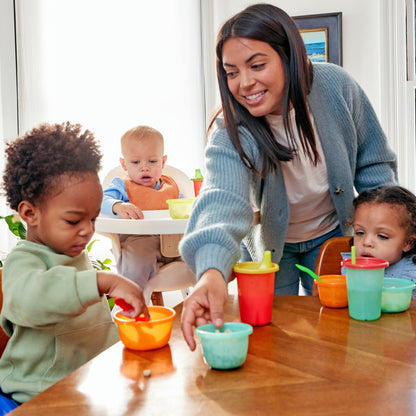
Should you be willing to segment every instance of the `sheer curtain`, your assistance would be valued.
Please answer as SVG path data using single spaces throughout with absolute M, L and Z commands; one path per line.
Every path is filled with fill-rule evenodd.
M 202 168 L 205 136 L 205 119 L 201 59 L 200 1 L 190 0 L 30 0 L 15 0 L 16 4 L 20 129 L 21 134 L 42 122 L 76 122 L 93 131 L 101 142 L 104 154 L 102 175 L 119 162 L 119 139 L 123 132 L 136 125 L 147 124 L 161 131 L 165 138 L 165 152 L 168 156 L 168 163 L 185 171 L 189 176 L 193 176 L 195 168 Z
M 18 129 L 17 122 L 16 70 L 15 48 L 14 37 L 14 9 L 12 0 L 2 0 L 0 4 L 0 156 L 0 183 L 2 180 L 4 165 L 5 143 L 10 140 L 16 137 Z M 15 245 L 16 241 L 11 236 L 4 221 L 0 221 L 0 260 L 4 258 L 5 254 Z M 2 192 L 0 192 L 0 215 L 4 216 L 8 214 L 9 210 Z
M 119 139 L 123 132 L 136 125 L 147 124 L 161 131 L 165 139 L 165 152 L 168 156 L 168 163 L 183 170 L 192 178 L 196 168 L 203 168 L 203 150 L 205 142 L 205 112 L 201 55 L 201 29 L 200 2 L 195 0 L 0 0 L 0 112 L 1 152 L 0 163 L 1 177 L 4 169 L 4 143 L 43 122 L 59 122 L 69 121 L 81 124 L 92 131 L 100 141 L 104 156 L 101 177 L 119 162 Z M 8 231 L 4 221 L 0 221 L 0 251 L 8 252 L 17 242 Z M 11 213 L 0 193 L 0 215 Z M 18 93 L 16 97 L 16 71 Z

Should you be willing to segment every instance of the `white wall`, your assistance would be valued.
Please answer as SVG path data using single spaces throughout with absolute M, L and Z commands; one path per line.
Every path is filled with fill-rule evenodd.
M 342 12 L 343 67 L 358 81 L 369 97 L 379 117 L 381 116 L 381 57 L 380 0 L 375 0 L 269 0 L 268 2 L 285 10 L 289 15 L 294 16 L 335 12 Z M 258 3 L 258 1 L 236 0 L 210 0 L 214 15 L 212 23 L 213 30 L 216 34 L 221 25 L 230 17 L 250 4 Z M 215 63 L 215 35 L 208 39 L 204 39 L 209 51 L 212 51 L 211 62 Z M 206 88 L 216 88 L 216 79 L 205 80 L 211 85 Z

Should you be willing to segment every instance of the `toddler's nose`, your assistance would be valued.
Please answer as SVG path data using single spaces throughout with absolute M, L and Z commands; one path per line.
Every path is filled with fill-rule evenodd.
M 363 243 L 365 247 L 373 247 L 374 245 L 374 240 L 372 236 L 368 236 L 368 234 L 364 239 Z
M 79 234 L 83 236 L 93 235 L 95 230 L 95 223 L 93 222 L 89 222 L 85 223 L 81 228 Z

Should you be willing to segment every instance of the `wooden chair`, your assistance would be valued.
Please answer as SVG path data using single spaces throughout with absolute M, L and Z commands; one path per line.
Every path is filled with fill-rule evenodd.
M 353 238 L 350 236 L 343 236 L 341 237 L 334 237 L 329 239 L 323 243 L 319 252 L 315 268 L 315 272 L 318 276 L 332 274 L 341 274 L 341 263 L 342 259 L 341 252 L 351 252 L 351 246 L 353 243 Z
M 9 339 L 9 338 L 4 332 L 0 326 L 0 358 L 4 350 Z M 1 311 L 3 300 L 2 285 L 2 268 L 0 268 L 0 311 Z
M 155 305 L 163 306 L 164 304 L 162 292 L 166 291 L 181 290 L 184 299 L 188 292 L 188 289 L 196 284 L 196 277 L 183 261 L 175 261 L 161 267 L 159 273 L 147 282 L 147 285 L 143 288 L 143 292 L 146 303 L 152 302 Z M 194 198 L 194 188 L 192 182 L 185 173 L 178 169 L 169 165 L 165 165 L 162 173 L 172 177 L 178 185 L 180 192 L 187 198 Z M 166 235 L 161 235 L 161 251 L 164 256 L 169 257 L 179 257 L 178 245 L 182 235 L 178 234 L 168 234 Z M 112 243 L 112 251 L 116 261 L 119 257 L 121 253 L 121 248 L 118 234 L 107 233 L 96 231 L 100 234 L 110 239 Z M 106 176 L 103 182 L 103 189 L 108 187 L 114 177 L 121 177 L 123 170 L 121 166 L 117 166 L 110 171 Z

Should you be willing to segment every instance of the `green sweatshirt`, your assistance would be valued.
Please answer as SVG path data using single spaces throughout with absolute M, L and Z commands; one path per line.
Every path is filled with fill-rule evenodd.
M 97 286 L 96 272 L 92 267 L 86 251 L 74 258 L 57 253 L 45 246 L 22 240 L 9 255 L 6 260 L 2 275 L 3 307 L 0 316 L 0 324 L 10 339 L 0 360 L 0 386 L 4 393 L 11 394 L 13 399 L 19 402 L 24 402 L 53 384 L 119 340 L 117 329 L 111 319 L 111 315 L 105 296 L 100 297 Z

